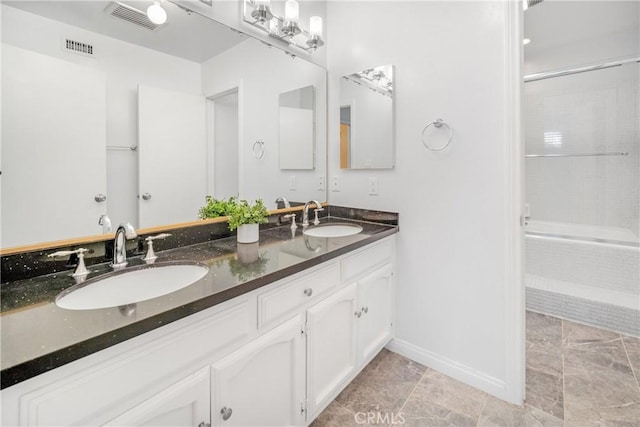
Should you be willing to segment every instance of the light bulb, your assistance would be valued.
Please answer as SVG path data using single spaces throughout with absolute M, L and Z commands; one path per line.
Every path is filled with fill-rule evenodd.
M 298 22 L 299 16 L 299 3 L 295 0 L 287 0 L 285 4 L 285 22 Z
M 167 14 L 165 10 L 161 6 L 159 1 L 155 1 L 152 5 L 148 7 L 147 11 L 147 15 L 150 21 L 156 25 L 160 25 L 164 24 L 167 20 Z
M 523 45 L 526 45 L 530 43 L 532 41 L 528 38 L 524 38 L 523 41 Z
M 322 17 L 316 16 L 312 16 L 310 19 L 310 23 L 309 32 L 310 36 L 314 37 L 312 36 L 322 37 L 323 27 L 323 22 Z

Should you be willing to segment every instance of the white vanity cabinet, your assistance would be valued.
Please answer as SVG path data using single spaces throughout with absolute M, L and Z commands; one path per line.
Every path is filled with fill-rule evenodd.
M 213 395 L 213 426 L 298 426 L 304 423 L 305 341 L 303 332 L 303 318 L 296 316 L 263 335 L 244 347 L 212 365 L 214 390 Z
M 392 266 L 389 262 L 357 282 L 358 288 L 358 324 L 357 339 L 358 365 L 360 366 L 369 362 L 392 337 L 393 331 L 392 324 L 393 294 L 393 271 Z
M 307 310 L 307 366 L 308 402 L 309 412 L 312 416 L 317 414 L 333 400 L 337 391 L 341 390 L 356 373 L 357 365 L 357 354 L 356 350 L 357 340 L 357 288 L 355 282 Z
M 124 426 L 167 426 L 180 427 L 197 426 L 204 427 L 210 424 L 211 408 L 211 387 L 209 367 L 205 367 L 180 381 L 107 423 L 104 425 L 113 427 Z
M 394 237 L 391 236 L 369 245 L 233 299 L 2 390 L 2 425 L 36 426 L 95 425 L 128 426 L 186 425 L 191 426 L 306 426 L 315 418 L 382 348 L 393 335 L 393 261 Z

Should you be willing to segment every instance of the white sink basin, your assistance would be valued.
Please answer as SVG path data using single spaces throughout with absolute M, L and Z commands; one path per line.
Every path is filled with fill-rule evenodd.
M 352 224 L 327 224 L 325 225 L 321 225 L 309 228 L 303 231 L 303 234 L 314 237 L 341 237 L 354 235 L 359 233 L 363 230 L 361 226 L 356 225 Z
M 68 289 L 61 293 L 56 299 L 56 305 L 62 308 L 73 310 L 85 310 L 121 306 L 147 300 L 171 293 L 191 285 L 205 276 L 208 271 L 208 267 L 198 264 L 159 264 L 148 266 L 143 266 L 115 273 L 107 277 L 94 279 Z

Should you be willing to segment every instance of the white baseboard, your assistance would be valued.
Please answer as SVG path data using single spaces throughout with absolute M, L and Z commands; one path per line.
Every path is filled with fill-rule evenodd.
M 412 344 L 400 339 L 394 338 L 387 344 L 386 348 L 392 351 L 424 365 L 446 375 L 473 387 L 488 393 L 502 400 L 508 400 L 505 382 L 479 371 Z

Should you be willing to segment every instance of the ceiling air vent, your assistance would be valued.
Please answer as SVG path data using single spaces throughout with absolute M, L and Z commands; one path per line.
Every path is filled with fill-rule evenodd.
M 62 42 L 62 46 L 64 51 L 70 52 L 83 55 L 83 56 L 94 57 L 94 46 L 91 44 L 71 39 L 67 37 L 63 37 Z
M 111 2 L 105 9 L 105 13 L 109 14 L 109 15 L 126 21 L 149 30 L 155 30 L 161 25 L 157 25 L 150 21 L 146 13 L 132 7 L 119 2 Z

